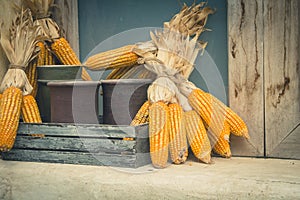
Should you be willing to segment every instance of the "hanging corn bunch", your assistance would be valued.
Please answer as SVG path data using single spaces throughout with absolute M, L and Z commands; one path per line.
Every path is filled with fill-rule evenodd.
M 79 59 L 70 45 L 66 38 L 61 36 L 61 31 L 59 27 L 56 23 L 51 16 L 51 11 L 50 9 L 54 7 L 54 0 L 23 0 L 23 5 L 31 9 L 35 20 L 34 23 L 41 26 L 41 34 L 47 37 L 45 41 L 38 43 L 41 50 L 38 60 L 38 65 L 51 65 L 56 64 L 55 60 L 58 59 L 58 63 L 65 65 L 82 65 Z M 85 68 L 82 68 L 82 80 L 92 80 Z
M 39 36 L 40 26 L 34 25 L 30 10 L 22 10 L 13 22 L 8 34 L 1 29 L 1 44 L 7 57 L 10 62 L 10 65 L 4 77 L 0 87 L 0 91 L 3 95 L 0 106 L 1 113 L 0 120 L 0 151 L 7 151 L 11 149 L 14 143 L 18 126 L 21 111 L 22 101 L 22 95 L 29 95 L 32 91 L 32 87 L 25 73 L 25 70 L 29 62 L 36 58 L 38 51 L 37 45 L 38 41 L 41 37 Z

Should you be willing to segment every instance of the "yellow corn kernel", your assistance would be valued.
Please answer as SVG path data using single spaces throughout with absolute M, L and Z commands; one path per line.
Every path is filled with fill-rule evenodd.
M 31 95 L 26 95 L 24 96 L 23 97 L 22 112 L 23 121 L 26 123 L 42 123 L 42 122 L 39 110 L 36 102 L 33 96 Z
M 123 77 L 127 72 L 131 70 L 132 66 L 127 66 L 129 67 L 124 67 L 115 69 L 109 74 L 108 75 L 106 79 L 119 79 Z
M 149 134 L 150 152 L 150 156 L 152 161 L 152 165 L 157 168 L 164 168 L 167 166 L 168 156 L 169 134 L 170 127 L 169 116 L 169 109 L 167 105 L 165 103 L 161 102 L 154 102 L 149 108 Z
M 47 65 L 54 65 L 55 63 L 54 57 L 52 52 L 51 52 L 50 48 L 46 43 L 45 48 L 46 48 L 45 51 L 45 60 L 44 64 Z
M 184 113 L 185 125 L 186 127 L 187 137 L 192 150 L 196 158 L 200 160 L 205 163 L 210 163 L 211 161 L 211 147 L 207 132 L 200 116 L 193 110 Z
M 43 42 L 38 42 L 37 45 L 39 48 L 40 49 L 39 52 L 37 59 L 37 64 L 38 66 L 45 65 L 46 50 L 45 43 Z
M 140 108 L 139 110 L 132 121 L 130 125 L 132 126 L 136 126 L 141 124 L 146 123 L 149 121 L 149 113 L 150 101 L 146 101 Z
M 189 96 L 189 101 L 191 105 L 200 115 L 208 126 L 213 129 L 217 129 L 217 133 L 218 132 L 223 129 L 223 124 L 225 120 L 228 124 L 232 133 L 238 136 L 242 136 L 248 139 L 249 137 L 248 130 L 246 125 L 244 121 L 234 112 L 228 107 L 212 95 L 203 91 L 199 89 L 195 89 Z
M 81 76 L 82 80 L 88 81 L 92 81 L 92 79 L 89 74 L 85 68 L 86 67 L 82 67 L 82 72 Z
M 37 64 L 37 60 L 35 59 L 31 61 L 28 65 L 28 66 L 25 71 L 28 79 L 29 81 L 29 82 L 33 88 L 33 89 L 31 93 L 32 96 L 35 97 L 37 93 L 38 86 L 37 81 L 37 68 L 36 70 Z
M 15 140 L 17 132 L 19 121 L 21 111 L 22 99 L 22 91 L 18 88 L 12 86 L 12 87 L 7 88 L 3 93 L 2 99 L 0 105 L 1 109 L 0 110 L 0 143 L 0 151 L 8 151 L 13 147 Z
M 213 151 L 221 156 L 226 158 L 230 158 L 231 156 L 230 144 L 229 143 L 230 128 L 228 124 L 229 123 L 225 123 L 222 131 L 220 136 L 217 140 L 215 144 L 214 143 Z
M 90 70 L 112 69 L 117 68 L 132 66 L 136 64 L 137 64 L 138 57 L 137 54 L 133 53 L 132 50 L 134 46 L 135 45 L 128 45 L 123 47 L 104 52 L 96 54 L 88 58 L 85 64 Z
M 183 110 L 181 106 L 177 103 L 171 103 L 170 105 L 169 103 L 170 131 L 170 147 L 169 145 L 171 157 L 172 162 L 176 164 L 180 164 L 185 162 L 188 156 L 188 148 L 187 144 L 186 131 L 184 125 Z
M 65 65 L 81 65 L 81 64 L 77 56 L 66 39 L 62 37 L 56 40 L 52 43 L 51 48 L 54 53 L 61 62 Z

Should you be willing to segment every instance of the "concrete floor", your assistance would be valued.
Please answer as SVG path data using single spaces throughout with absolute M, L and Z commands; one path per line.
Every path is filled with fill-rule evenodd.
M 24 162 L 0 161 L 0 199 L 26 200 L 45 199 L 86 199 L 174 199 L 266 199 L 300 199 L 300 160 L 261 159 L 247 158 L 239 158 L 235 157 L 230 159 L 213 158 L 214 164 L 208 165 L 196 162 L 192 160 L 182 165 L 171 165 L 167 168 L 162 170 L 153 169 L 150 165 L 137 169 L 116 168 L 108 167 L 59 164 L 32 163 Z

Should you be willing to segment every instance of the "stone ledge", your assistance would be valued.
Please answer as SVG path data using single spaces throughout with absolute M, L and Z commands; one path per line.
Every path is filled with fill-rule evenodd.
M 234 157 L 230 159 L 217 158 L 213 158 L 214 164 L 207 165 L 190 160 L 183 165 L 172 165 L 165 169 L 158 170 L 148 166 L 136 169 L 117 168 L 98 166 L 86 166 L 78 165 L 35 163 L 7 161 L 0 160 L 0 199 L 20 199 L 24 200 L 47 199 L 159 199 L 255 199 L 300 199 L 300 160 L 262 159 Z

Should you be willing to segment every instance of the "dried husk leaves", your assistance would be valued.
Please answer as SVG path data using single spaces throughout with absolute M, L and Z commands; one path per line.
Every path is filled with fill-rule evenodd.
M 39 49 L 35 46 L 40 38 L 39 33 L 41 27 L 34 25 L 31 13 L 29 9 L 20 11 L 20 13 L 13 22 L 11 27 L 9 31 L 9 36 L 2 28 L 0 41 L 3 49 L 7 57 L 10 62 L 10 66 L 2 81 L 0 88 L 1 93 L 7 88 L 14 86 L 20 88 L 23 92 L 24 95 L 30 94 L 32 90 L 32 86 L 30 84 L 24 71 L 27 66 L 29 62 L 35 58 Z
M 60 31 L 59 27 L 55 21 L 51 18 L 51 13 L 50 9 L 55 6 L 54 5 L 54 0 L 22 0 L 22 4 L 25 8 L 29 8 L 31 10 L 33 18 L 34 18 L 34 25 L 36 25 L 41 26 L 40 30 L 39 35 L 45 36 L 48 40 L 51 40 L 56 39 L 60 37 Z M 22 9 L 21 8 L 15 5 L 15 7 L 18 11 Z

